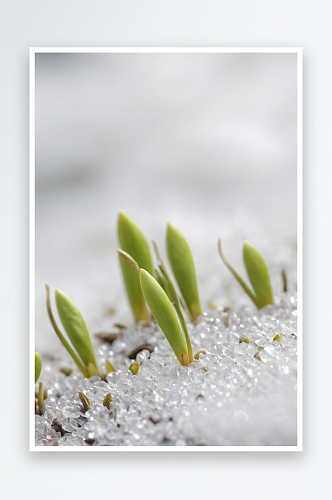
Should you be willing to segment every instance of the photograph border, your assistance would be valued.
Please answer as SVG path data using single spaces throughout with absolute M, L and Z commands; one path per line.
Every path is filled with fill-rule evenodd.
M 303 49 L 299 47 L 30 47 L 29 78 L 29 451 L 48 452 L 93 452 L 97 451 L 118 452 L 191 452 L 195 451 L 204 452 L 230 451 L 235 452 L 246 452 L 303 451 Z M 35 446 L 35 370 L 34 366 L 35 354 L 35 56 L 40 53 L 120 53 L 214 53 L 292 53 L 297 55 L 297 283 L 298 305 L 298 341 L 297 400 L 297 444 L 293 446 L 186 446 L 182 447 L 172 446 L 87 446 L 77 447 Z

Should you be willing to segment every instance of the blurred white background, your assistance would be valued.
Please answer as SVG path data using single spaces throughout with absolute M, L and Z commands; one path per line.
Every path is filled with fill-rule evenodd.
M 193 250 L 204 305 L 222 295 L 222 284 L 231 278 L 217 253 L 217 239 L 222 236 L 225 253 L 234 264 L 241 266 L 242 243 L 247 238 L 261 250 L 270 264 L 283 265 L 290 251 L 295 261 L 296 221 L 296 114 L 297 80 L 296 53 L 220 53 L 112 54 L 38 53 L 36 57 L 36 280 L 37 340 L 47 339 L 47 349 L 59 341 L 52 332 L 46 313 L 44 282 L 64 290 L 77 304 L 88 321 L 97 327 L 107 327 L 109 320 L 104 313 L 110 305 L 118 310 L 128 310 L 118 264 L 116 227 L 117 213 L 121 207 L 135 220 L 149 239 L 155 238 L 164 253 L 165 225 L 169 219 L 185 234 Z

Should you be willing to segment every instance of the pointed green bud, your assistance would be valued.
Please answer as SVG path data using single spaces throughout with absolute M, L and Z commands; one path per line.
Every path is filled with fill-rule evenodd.
M 91 407 L 89 401 L 89 400 L 85 394 L 81 392 L 79 392 L 79 397 L 85 410 L 88 411 L 92 408 Z
M 111 394 L 107 394 L 103 400 L 103 404 L 109 411 L 110 407 L 112 401 L 112 398 Z
M 280 342 L 281 340 L 281 334 L 279 333 L 280 334 L 276 334 L 273 339 L 273 341 L 275 341 Z
M 183 298 L 189 311 L 192 321 L 195 321 L 197 317 L 202 313 L 198 291 L 194 262 L 190 248 L 184 236 L 176 227 L 169 223 L 168 222 L 166 240 L 168 257 L 175 277 L 181 292 Z
M 67 376 L 69 376 L 72 372 L 73 370 L 69 368 L 62 368 L 61 367 L 60 372 L 66 375 Z
M 56 322 L 52 312 L 50 298 L 50 293 L 49 286 L 45 283 L 46 293 L 46 304 L 48 315 L 54 330 L 61 342 L 76 364 L 85 377 L 89 376 L 86 366 L 82 362 L 82 361 L 73 349 L 64 336 L 60 330 Z
M 221 244 L 221 239 L 219 239 L 218 242 L 218 249 L 221 257 L 224 263 L 228 268 L 231 272 L 235 278 L 247 294 L 255 304 L 258 307 L 257 299 L 253 293 L 243 280 L 235 270 L 228 262 L 223 252 Z
M 273 304 L 273 293 L 267 268 L 265 263 L 260 253 L 247 241 L 244 243 L 243 250 L 243 256 L 248 276 L 255 293 L 254 294 L 244 281 L 226 259 L 221 247 L 221 241 L 219 238 L 218 245 L 219 252 L 223 261 L 247 294 L 259 309 L 268 304 Z
M 243 257 L 249 279 L 256 295 L 259 309 L 268 304 L 272 304 L 274 303 L 272 287 L 271 286 L 270 279 L 267 267 L 263 258 L 256 248 L 247 241 L 243 244 Z
M 40 355 L 40 354 L 35 352 L 35 382 L 36 384 L 40 376 L 42 368 L 42 359 Z
M 77 307 L 67 295 L 66 295 L 58 289 L 55 290 L 56 304 L 61 321 L 73 345 L 88 371 L 90 377 L 91 366 L 89 371 L 88 367 L 90 364 L 94 366 L 98 374 L 99 374 L 97 365 L 90 337 L 86 324 L 80 312 Z
M 137 375 L 137 374 L 139 370 L 139 364 L 135 362 L 136 363 L 132 363 L 129 367 L 129 369 L 133 375 Z
M 188 356 L 181 328 L 175 311 L 166 293 L 155 279 L 146 270 L 142 269 L 140 271 L 140 281 L 143 294 L 152 314 L 166 337 L 174 353 L 182 366 L 188 366 Z
M 125 255 L 129 255 L 138 268 L 146 269 L 151 274 L 153 274 L 153 262 L 151 253 L 148 242 L 141 230 L 136 224 L 125 212 L 120 210 L 118 220 L 118 234 L 120 246 L 123 253 L 118 250 L 120 257 L 120 262 L 126 289 L 133 313 L 135 321 L 146 321 L 150 322 L 151 318 L 148 312 L 140 289 L 139 278 L 137 270 Z
M 136 224 L 125 212 L 121 210 L 118 219 L 118 232 L 120 248 L 131 256 L 140 268 L 146 269 L 152 276 L 153 273 L 153 261 L 148 242 L 141 230 Z
M 256 352 L 254 356 L 254 358 L 260 361 L 262 361 L 261 358 L 260 354 L 258 353 L 260 352 Z M 261 350 L 263 350 L 262 348 Z
M 151 322 L 151 317 L 147 308 L 145 300 L 141 290 L 139 279 L 139 267 L 136 261 L 125 251 L 117 249 L 119 255 L 120 263 L 128 296 L 134 317 L 135 322 L 144 321 Z

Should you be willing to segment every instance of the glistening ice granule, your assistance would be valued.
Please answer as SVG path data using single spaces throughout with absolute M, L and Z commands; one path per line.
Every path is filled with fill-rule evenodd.
M 103 367 L 107 358 L 119 369 L 102 380 L 97 375 L 86 380 L 65 354 L 44 361 L 43 382 L 47 392 L 43 416 L 36 416 L 36 445 L 41 446 L 149 446 L 236 445 L 296 445 L 297 335 L 297 305 L 295 293 L 283 293 L 275 298 L 275 304 L 267 306 L 259 311 L 253 307 L 240 307 L 226 314 L 222 308 L 203 313 L 195 326 L 188 325 L 194 354 L 200 350 L 205 351 L 187 368 L 180 366 L 164 336 L 157 325 L 132 327 L 124 330 L 122 336 L 111 344 L 103 343 L 96 350 L 98 366 Z M 128 369 L 132 361 L 124 355 L 143 342 L 154 345 L 153 353 L 144 350 L 135 356 L 140 368 L 137 375 L 133 375 Z M 78 392 L 83 392 L 89 400 L 90 410 L 84 410 Z M 73 372 L 68 376 L 58 371 L 65 366 L 73 368 Z M 109 393 L 112 399 L 108 408 L 101 403 Z M 238 342 L 244 334 L 251 342 Z

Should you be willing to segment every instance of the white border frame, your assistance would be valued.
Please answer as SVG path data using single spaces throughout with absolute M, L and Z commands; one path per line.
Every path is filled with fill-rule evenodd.
M 97 451 L 110 452 L 124 451 L 129 452 L 188 452 L 197 451 L 201 452 L 238 451 L 248 452 L 257 451 L 271 452 L 278 451 L 303 451 L 303 49 L 298 47 L 201 47 L 71 47 L 30 47 L 29 84 L 29 107 L 30 111 L 29 126 L 29 267 L 29 367 L 29 450 L 41 452 L 93 452 Z M 36 53 L 293 53 L 297 55 L 297 269 L 298 291 L 298 324 L 300 335 L 298 335 L 297 438 L 297 446 L 194 446 L 183 447 L 167 446 L 112 446 L 52 447 L 35 445 L 35 402 L 34 363 L 35 341 L 35 57 Z

